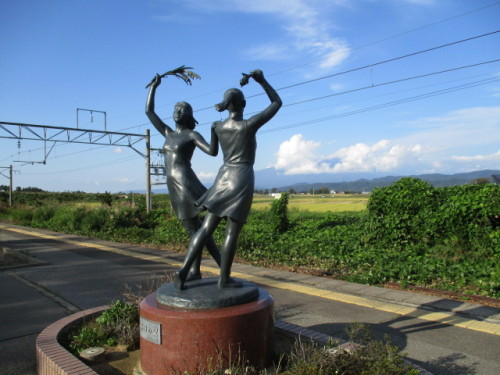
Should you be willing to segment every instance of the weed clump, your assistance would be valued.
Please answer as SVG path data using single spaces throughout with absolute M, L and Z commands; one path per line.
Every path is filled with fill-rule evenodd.
M 73 352 L 78 354 L 89 347 L 111 347 L 117 345 L 123 345 L 131 349 L 138 347 L 139 335 L 139 313 L 137 305 L 116 300 L 110 306 L 110 308 L 103 312 L 95 321 L 86 323 L 69 335 L 69 347 Z

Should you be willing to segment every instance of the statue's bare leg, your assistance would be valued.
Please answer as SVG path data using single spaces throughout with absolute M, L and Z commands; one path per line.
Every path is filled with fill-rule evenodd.
M 202 255 L 200 251 L 200 255 L 196 257 L 189 271 L 187 276 L 186 281 L 191 281 L 201 279 L 201 274 L 200 270 Z M 191 239 L 194 235 L 202 225 L 202 223 L 198 216 L 187 220 L 183 220 L 183 224 L 186 229 L 188 233 Z M 220 267 L 221 258 L 220 253 L 217 246 L 211 235 L 206 241 L 205 246 L 216 262 Z
M 236 250 L 238 237 L 244 224 L 228 218 L 227 220 L 224 244 L 221 249 L 221 263 L 220 278 L 218 282 L 218 288 L 234 288 L 241 287 L 242 283 L 230 277 L 231 268 L 234 258 Z
M 200 270 L 201 262 L 201 252 L 200 255 L 195 258 L 186 278 L 186 281 L 190 281 L 194 280 L 201 279 L 201 274 Z M 185 228 L 190 238 L 192 238 L 201 225 L 201 223 L 197 217 L 188 219 L 182 221 Z
M 221 219 L 221 218 L 213 214 L 208 213 L 199 229 L 191 238 L 190 244 L 183 264 L 180 269 L 176 272 L 176 276 L 174 282 L 176 289 L 180 290 L 184 289 L 184 284 L 187 280 L 188 275 L 191 268 L 198 257 L 201 257 L 202 250 L 208 238 L 211 237 Z

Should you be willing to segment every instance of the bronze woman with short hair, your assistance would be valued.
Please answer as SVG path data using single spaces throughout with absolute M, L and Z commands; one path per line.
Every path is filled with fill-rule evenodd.
M 238 236 L 248 216 L 253 198 L 254 184 L 254 174 L 253 165 L 255 161 L 256 143 L 256 132 L 275 115 L 283 104 L 277 93 L 266 80 L 261 70 L 254 70 L 249 74 L 245 74 L 241 82 L 242 86 L 247 83 L 250 77 L 261 85 L 270 99 L 271 103 L 266 109 L 248 119 L 243 119 L 243 113 L 246 103 L 243 93 L 238 89 L 230 89 L 225 92 L 223 101 L 215 106 L 219 112 L 227 110 L 229 114 L 227 119 L 221 122 L 217 122 L 212 126 L 220 143 L 224 158 L 224 163 L 220 169 L 213 186 L 197 201 L 197 205 L 209 210 L 200 229 L 192 236 L 188 252 L 182 266 L 175 276 L 175 287 L 179 290 L 184 289 L 184 284 L 188 279 L 189 270 L 201 252 L 205 243 L 213 233 L 222 219 L 227 218 L 225 237 L 221 250 L 221 264 L 220 277 L 218 284 L 218 288 L 241 287 L 240 283 L 229 276 L 236 249 Z

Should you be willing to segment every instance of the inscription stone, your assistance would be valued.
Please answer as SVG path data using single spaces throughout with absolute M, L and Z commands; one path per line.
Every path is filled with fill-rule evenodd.
M 142 338 L 155 344 L 161 345 L 161 324 L 156 322 L 151 321 L 140 316 L 140 335 Z

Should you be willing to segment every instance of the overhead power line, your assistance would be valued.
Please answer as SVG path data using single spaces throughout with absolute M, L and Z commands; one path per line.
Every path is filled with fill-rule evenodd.
M 433 47 L 418 51 L 381 61 L 369 64 L 355 68 L 347 70 L 300 82 L 287 86 L 282 87 L 277 89 L 277 91 L 291 88 L 296 87 L 318 81 L 354 72 L 370 68 L 392 62 L 400 60 L 406 58 L 448 47 L 462 43 L 470 41 L 495 34 L 500 33 L 500 29 L 495 31 L 491 32 L 460 40 Z M 248 97 L 249 98 L 264 95 L 263 93 L 259 93 Z
M 500 30 L 496 30 L 491 32 L 486 33 L 455 41 L 437 46 L 417 51 L 403 55 L 380 61 L 358 67 L 335 73 L 304 81 L 299 82 L 286 86 L 275 89 L 279 91 L 285 90 L 334 77 L 351 73 L 365 69 L 371 68 L 392 62 L 415 56 L 433 51 L 452 46 L 500 33 Z M 122 131 L 149 125 L 151 123 L 147 122 L 122 129 Z M 212 109 L 214 105 L 212 105 L 192 111 L 196 113 L 207 110 Z M 253 95 L 247 96 L 247 99 L 265 95 L 264 93 L 260 93 Z M 170 116 L 162 119 L 166 121 L 173 118 Z M 363 89 L 370 88 L 373 86 L 362 88 Z M 431 73 L 435 75 L 440 73 Z M 460 70 L 464 68 L 456 68 Z M 408 78 L 412 80 L 416 78 Z M 494 5 L 492 3 L 488 6 Z M 360 89 L 355 90 L 359 91 Z
M 451 72 L 465 69 L 498 62 L 500 61 L 500 59 L 493 60 L 477 63 L 443 70 L 404 78 L 399 79 L 371 85 L 336 93 L 331 94 L 319 97 L 312 98 L 288 104 L 283 105 L 283 107 L 292 106 L 309 102 L 323 99 L 336 96 L 360 91 L 372 88 L 389 85 L 422 78 Z
M 500 59 L 496 59 L 494 60 L 486 61 L 468 65 L 457 67 L 447 69 L 409 77 L 399 79 L 366 86 L 344 91 L 322 96 L 318 97 L 311 98 L 296 102 L 283 105 L 283 107 L 289 107 L 310 102 L 347 94 L 366 90 L 374 88 L 403 82 L 427 77 L 470 68 L 493 63 L 500 61 Z M 67 156 L 83 152 L 87 152 L 89 150 L 84 150 L 62 155 L 53 157 L 58 158 Z M 212 123 L 211 121 L 209 122 L 202 123 L 197 126 L 202 126 L 207 125 Z M 27 152 L 31 152 L 39 149 L 33 149 L 35 150 L 24 151 Z M 254 113 L 248 113 L 248 115 L 252 115 Z M 153 135 L 152 137 L 159 136 L 157 135 Z M 148 125 L 149 123 L 143 124 Z
M 349 50 L 355 51 L 374 45 L 405 35 L 437 25 L 446 22 L 471 14 L 491 7 L 500 5 L 500 1 L 495 1 L 480 7 L 449 17 L 427 24 L 405 31 L 386 37 L 382 39 L 365 44 L 360 46 L 354 47 Z M 309 65 L 325 60 L 325 58 L 313 61 L 292 67 L 270 74 L 272 76 L 280 74 L 303 67 Z M 198 95 L 191 98 L 195 98 L 213 93 L 219 92 L 224 89 L 222 88 L 219 90 L 215 90 L 204 94 Z M 148 125 L 150 123 L 146 123 L 122 129 L 123 130 L 128 130 L 137 127 Z M 128 116 L 128 114 L 121 114 L 123 115 L 114 116 L 113 118 Z
M 374 88 L 403 82 L 427 77 L 446 73 L 465 69 L 498 62 L 500 61 L 500 59 L 496 59 L 494 60 L 486 61 L 478 63 L 452 68 L 409 77 L 399 79 L 361 87 L 318 97 L 311 98 L 296 102 L 282 105 L 285 107 L 289 107 L 310 102 L 324 99 L 351 93 L 362 91 Z M 201 126 L 210 124 L 213 122 L 206 122 L 198 125 Z M 251 115 L 258 112 L 252 112 L 247 115 Z
M 355 51 L 361 49 L 374 45 L 405 35 L 430 27 L 462 17 L 485 9 L 494 6 L 500 5 L 500 1 L 496 1 L 486 5 L 457 15 L 446 18 L 412 29 L 372 42 L 359 46 L 351 48 L 351 51 Z M 293 67 L 274 73 L 274 75 L 283 73 L 319 62 L 325 60 L 326 58 L 316 60 Z
M 495 77 L 481 80 L 469 83 L 435 91 L 401 99 L 392 101 L 377 105 L 363 108 L 356 110 L 335 115 L 318 118 L 274 128 L 261 130 L 260 133 L 269 133 L 303 126 L 353 115 L 371 111 L 418 100 L 420 100 L 432 97 L 466 89 L 482 85 L 500 81 L 500 78 Z

